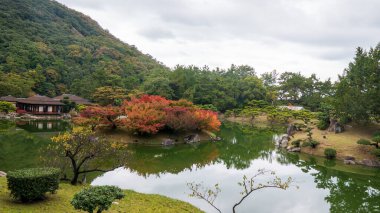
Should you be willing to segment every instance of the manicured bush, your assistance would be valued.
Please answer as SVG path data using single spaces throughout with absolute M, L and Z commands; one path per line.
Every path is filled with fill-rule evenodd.
M 317 125 L 317 128 L 321 130 L 326 130 L 329 126 L 330 125 L 329 122 L 324 121 L 326 120 L 320 120 Z
M 311 141 L 307 141 L 303 143 L 302 144 L 303 147 L 307 147 L 316 148 L 320 143 L 319 142 L 314 140 L 309 140 Z
M 378 144 L 379 142 L 380 144 L 380 136 L 375 136 L 372 138 L 372 142 L 373 141 Z
M 324 151 L 325 157 L 329 159 L 334 159 L 336 156 L 336 150 L 331 148 L 326 148 Z
M 297 139 L 299 140 L 292 141 L 291 144 L 295 147 L 300 147 L 301 141 L 303 140 Z
M 79 193 L 75 194 L 73 199 L 71 202 L 75 209 L 82 210 L 86 211 L 90 213 L 94 212 L 95 210 L 99 213 L 105 210 L 108 210 L 112 204 L 113 201 L 117 199 L 123 199 L 124 195 L 121 189 L 117 187 L 113 186 L 94 186 L 96 187 L 91 187 L 83 190 Z
M 350 117 L 346 116 L 342 116 L 339 120 L 340 124 L 342 124 L 342 125 L 350 123 L 352 120 Z
M 377 156 L 378 157 L 380 157 L 380 149 L 374 149 L 374 151 L 373 149 L 371 153 Z
M 371 145 L 371 142 L 369 140 L 365 139 L 359 139 L 357 142 L 357 144 L 364 145 Z
M 380 131 L 375 131 L 377 132 L 373 133 L 373 137 L 375 137 L 380 136 Z
M 59 184 L 59 180 L 60 170 L 56 168 L 33 168 L 29 169 L 24 169 L 13 171 L 8 172 L 7 177 L 8 187 L 11 192 L 12 197 L 23 202 L 26 202 L 43 199 L 46 192 L 54 193 L 58 188 Z

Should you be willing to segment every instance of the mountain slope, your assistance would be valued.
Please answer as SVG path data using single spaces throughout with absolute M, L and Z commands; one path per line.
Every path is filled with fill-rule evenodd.
M 143 54 L 133 46 L 125 44 L 100 27 L 96 22 L 87 16 L 66 7 L 57 2 L 48 0 L 1 0 L 0 6 L 0 95 L 7 95 L 26 96 L 33 92 L 43 95 L 53 96 L 63 93 L 71 92 L 88 98 L 97 87 L 104 86 L 118 86 L 128 89 L 133 89 L 143 81 L 146 74 L 158 69 L 166 69 L 163 65 L 148 55 Z

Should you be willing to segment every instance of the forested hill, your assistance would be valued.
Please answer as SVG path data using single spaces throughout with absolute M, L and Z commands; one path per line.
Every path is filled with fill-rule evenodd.
M 24 97 L 34 93 L 51 96 L 69 92 L 89 98 L 96 88 L 103 86 L 117 86 L 130 90 L 143 81 L 146 74 L 154 70 L 166 68 L 150 56 L 142 53 L 133 46 L 122 42 L 103 29 L 92 19 L 57 2 L 49 0 L 0 0 L 0 95 L 12 95 L 20 97 Z

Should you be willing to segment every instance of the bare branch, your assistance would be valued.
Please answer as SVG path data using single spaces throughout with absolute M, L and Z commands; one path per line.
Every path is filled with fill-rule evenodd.
M 205 201 L 209 204 L 220 213 L 221 213 L 221 210 L 214 205 L 214 202 L 221 190 L 218 185 L 219 184 L 215 184 L 215 189 L 208 189 L 201 186 L 201 184 L 189 183 L 187 183 L 188 188 L 193 192 L 188 196 L 193 197 L 195 197 L 199 199 L 201 199 Z
M 263 169 L 259 169 L 257 173 L 250 178 L 248 178 L 245 174 L 242 181 L 237 184 L 243 188 L 241 193 L 242 197 L 238 202 L 234 204 L 232 209 L 234 213 L 236 212 L 236 207 L 238 206 L 248 197 L 255 191 L 267 188 L 275 188 L 285 190 L 290 187 L 294 180 L 290 177 L 284 181 L 280 178 L 276 176 L 274 171 L 267 170 Z M 189 196 L 204 200 L 215 209 L 219 212 L 222 212 L 219 208 L 214 205 L 214 202 L 221 191 L 217 183 L 213 189 L 209 188 L 205 188 L 200 184 L 191 183 L 187 183 L 188 188 L 193 192 Z M 266 175 L 270 175 L 273 179 L 264 183 L 260 183 L 256 184 L 254 179 L 259 176 L 263 176 Z

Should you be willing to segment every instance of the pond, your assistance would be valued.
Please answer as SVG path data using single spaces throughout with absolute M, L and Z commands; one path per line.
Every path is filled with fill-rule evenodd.
M 359 166 L 348 166 L 337 161 L 333 161 L 301 154 L 291 154 L 276 149 L 272 141 L 273 132 L 265 129 L 258 129 L 231 123 L 224 123 L 218 135 L 224 139 L 218 142 L 209 142 L 192 145 L 178 145 L 170 147 L 159 147 L 132 145 L 128 147 L 130 153 L 125 166 L 95 177 L 92 181 L 92 185 L 116 185 L 125 189 L 132 189 L 139 192 L 159 194 L 189 202 L 207 212 L 216 212 L 204 201 L 187 196 L 190 192 L 186 184 L 191 182 L 200 183 L 207 187 L 219 184 L 221 191 L 215 203 L 224 212 L 231 212 L 232 205 L 240 199 L 240 192 L 242 188 L 237 184 L 245 174 L 248 178 L 262 168 L 274 170 L 279 177 L 283 178 L 292 177 L 296 186 L 287 190 L 267 189 L 255 192 L 241 204 L 237 208 L 237 212 L 305 212 L 380 212 L 380 170 Z M 35 166 L 39 164 L 38 158 L 39 154 L 38 150 L 49 143 L 49 138 L 55 132 L 39 132 L 16 124 L 0 122 L 0 170 L 7 171 L 11 169 Z M 66 128 L 66 124 L 62 124 L 62 128 L 54 131 L 60 131 Z

